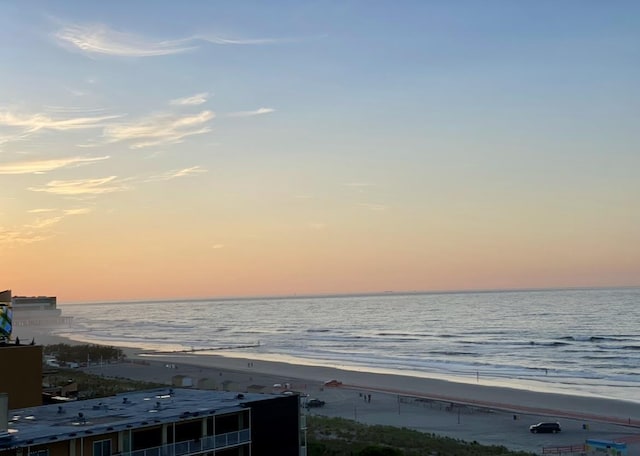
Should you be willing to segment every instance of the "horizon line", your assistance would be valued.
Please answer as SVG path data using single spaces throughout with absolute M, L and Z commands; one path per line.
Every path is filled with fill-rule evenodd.
M 193 302 L 214 301 L 218 302 L 231 301 L 294 299 L 327 298 L 383 296 L 392 295 L 399 296 L 449 294 L 493 293 L 516 292 L 539 292 L 593 290 L 630 289 L 640 288 L 640 285 L 623 285 L 619 286 L 585 286 L 513 288 L 472 289 L 448 290 L 395 290 L 343 293 L 311 293 L 301 294 L 263 295 L 218 296 L 206 297 L 185 297 L 163 298 L 149 298 L 125 300 L 83 301 L 73 301 L 57 304 L 69 305 L 127 304 L 149 303 L 158 302 L 163 303 L 188 301 Z

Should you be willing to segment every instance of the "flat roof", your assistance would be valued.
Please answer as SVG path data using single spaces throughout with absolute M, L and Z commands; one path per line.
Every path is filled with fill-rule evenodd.
M 220 415 L 245 409 L 244 403 L 265 400 L 274 400 L 284 396 L 276 394 L 224 392 L 167 387 L 149 390 L 129 392 L 102 398 L 74 401 L 28 408 L 10 410 L 8 428 L 10 438 L 5 437 L 0 432 L 0 448 L 8 448 L 42 444 L 107 433 L 128 429 L 186 420 L 209 415 Z

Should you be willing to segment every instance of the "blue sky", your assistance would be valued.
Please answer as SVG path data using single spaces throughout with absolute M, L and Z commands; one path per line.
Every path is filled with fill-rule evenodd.
M 640 155 L 638 149 L 639 12 L 636 2 L 555 1 L 277 2 L 58 2 L 0 3 L 0 150 L 0 254 L 15 263 L 6 285 L 25 293 L 67 294 L 72 299 L 151 298 L 170 293 L 157 284 L 169 280 L 182 296 L 480 288 L 559 286 L 638 285 L 640 266 Z M 93 272 L 85 290 L 66 277 Z M 63 259 L 58 270 L 38 264 L 42 256 Z

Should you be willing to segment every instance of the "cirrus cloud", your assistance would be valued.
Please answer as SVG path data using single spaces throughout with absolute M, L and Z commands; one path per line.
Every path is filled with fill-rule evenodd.
M 205 103 L 208 99 L 209 93 L 205 92 L 203 93 L 199 93 L 189 97 L 174 99 L 169 102 L 170 105 L 179 106 L 188 106 L 199 105 Z
M 23 128 L 27 132 L 34 132 L 43 129 L 62 131 L 95 128 L 103 126 L 105 121 L 120 117 L 117 115 L 93 116 L 62 118 L 54 118 L 46 114 L 41 113 L 33 114 L 18 114 L 5 110 L 0 112 L 0 125 Z
M 0 174 L 41 174 L 58 169 L 68 167 L 74 167 L 83 165 L 98 161 L 109 159 L 109 156 L 104 156 L 100 157 L 70 157 L 57 159 L 43 160 L 17 162 L 4 164 L 0 164 Z
M 110 125 L 104 128 L 103 133 L 108 142 L 131 141 L 130 147 L 134 149 L 166 144 L 180 143 L 185 137 L 207 133 L 212 130 L 206 124 L 215 117 L 215 112 L 206 110 L 194 115 L 182 116 L 171 114 L 160 114 L 148 117 L 135 122 Z
M 74 24 L 63 27 L 53 35 L 58 43 L 65 48 L 91 55 L 105 55 L 123 57 L 154 57 L 185 53 L 197 49 L 204 43 L 219 45 L 265 45 L 293 41 L 289 39 L 265 38 L 224 38 L 219 36 L 203 34 L 172 40 L 163 40 L 153 39 L 130 33 L 115 30 L 103 24 Z
M 235 112 L 227 114 L 228 117 L 250 117 L 262 115 L 271 113 L 275 112 L 275 109 L 262 107 L 260 108 L 255 110 L 249 111 L 243 111 Z
M 128 57 L 147 57 L 168 55 L 182 53 L 196 48 L 192 45 L 188 45 L 191 39 L 168 40 L 153 40 L 128 33 L 116 31 L 102 24 L 93 24 L 91 25 L 71 25 L 63 28 L 56 33 L 55 37 L 61 45 L 67 48 L 80 51 L 87 54 L 98 54 Z
M 48 183 L 43 187 L 30 187 L 29 190 L 36 192 L 43 192 L 67 196 L 88 195 L 97 195 L 127 190 L 130 188 L 121 181 L 117 181 L 117 176 L 110 176 L 105 178 L 70 180 L 55 180 Z
M 207 172 L 208 171 L 200 166 L 193 166 L 193 167 L 175 170 L 168 171 L 162 174 L 150 177 L 144 180 L 147 182 L 155 182 L 166 181 L 178 178 L 185 177 L 198 174 Z

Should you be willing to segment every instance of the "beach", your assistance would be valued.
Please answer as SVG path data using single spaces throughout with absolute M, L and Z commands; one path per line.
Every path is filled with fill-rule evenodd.
M 198 383 L 238 391 L 258 391 L 281 394 L 286 390 L 297 391 L 307 398 L 318 398 L 326 403 L 324 407 L 307 409 L 304 413 L 351 419 L 364 423 L 397 426 L 487 445 L 503 445 L 510 449 L 541 453 L 543 448 L 581 445 L 587 438 L 628 442 L 630 454 L 640 450 L 640 404 L 606 399 L 544 393 L 475 384 L 469 384 L 422 378 L 351 371 L 332 368 L 191 353 L 153 355 L 128 347 L 126 362 L 107 364 L 95 364 L 84 369 L 88 372 L 107 377 L 119 377 L 158 382 L 170 385 L 175 378 L 189 379 L 196 387 Z M 558 434 L 531 434 L 527 427 L 541 421 L 560 421 L 563 431 Z M 325 385 L 329 380 L 337 380 L 334 386 Z
M 519 389 L 612 398 L 640 403 L 640 340 L 635 323 L 640 317 L 635 305 L 640 298 L 640 290 L 613 289 L 609 290 L 568 290 L 477 293 L 417 294 L 268 299 L 188 300 L 168 303 L 157 301 L 64 306 L 64 314 L 73 316 L 73 324 L 61 330 L 60 335 L 77 341 L 166 352 L 189 351 L 283 362 L 298 365 L 310 364 L 371 372 L 438 378 L 475 384 L 478 378 L 483 385 L 505 386 Z M 145 315 L 143 322 L 130 315 Z

